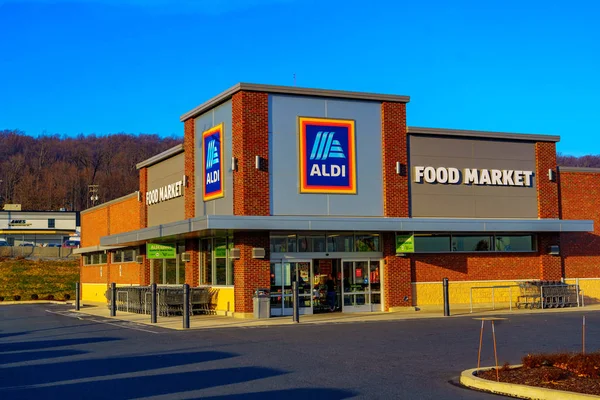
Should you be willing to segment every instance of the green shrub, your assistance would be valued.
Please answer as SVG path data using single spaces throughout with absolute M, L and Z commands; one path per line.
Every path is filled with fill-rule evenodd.
M 36 294 L 32 294 L 31 296 L 31 300 L 38 300 L 38 295 Z
M 14 301 L 19 301 L 21 300 L 21 296 L 19 295 L 14 295 L 13 297 Z

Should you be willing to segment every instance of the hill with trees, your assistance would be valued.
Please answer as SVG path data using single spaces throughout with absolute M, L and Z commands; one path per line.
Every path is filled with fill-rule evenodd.
M 98 185 L 98 204 L 129 194 L 139 189 L 139 180 L 136 164 L 172 147 L 183 142 L 181 137 L 162 137 L 152 134 L 144 134 L 136 135 L 121 133 L 102 136 L 91 135 L 72 137 L 53 135 L 32 137 L 19 130 L 0 130 L 0 204 L 11 203 L 21 204 L 22 210 L 48 211 L 62 209 L 80 211 L 92 206 L 89 197 L 89 185 Z
M 33 210 L 46 211 L 62 209 L 80 211 L 92 206 L 89 197 L 89 185 L 98 185 L 98 204 L 129 194 L 139 189 L 139 180 L 136 164 L 172 147 L 183 142 L 183 137 L 162 137 L 152 134 L 142 134 L 138 135 L 119 133 L 102 136 L 90 135 L 71 137 L 52 135 L 32 137 L 19 130 L 0 130 L 0 205 L 7 203 L 22 204 L 22 210 Z M 576 157 L 558 154 L 558 165 L 566 166 L 600 168 L 600 155 L 591 155 Z

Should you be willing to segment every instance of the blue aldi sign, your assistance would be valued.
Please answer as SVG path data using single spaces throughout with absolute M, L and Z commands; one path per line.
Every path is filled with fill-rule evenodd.
M 216 199 L 224 196 L 224 169 L 223 146 L 223 124 L 220 124 L 202 133 L 202 150 L 203 192 L 203 200 L 206 201 Z
M 355 122 L 351 120 L 346 120 L 319 118 L 299 117 L 300 148 L 300 193 L 309 193 L 356 194 L 356 160 L 355 137 Z

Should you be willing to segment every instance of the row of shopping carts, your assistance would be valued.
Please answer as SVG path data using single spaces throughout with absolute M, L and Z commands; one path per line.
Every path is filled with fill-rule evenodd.
M 115 296 L 116 300 L 116 307 L 118 311 L 146 314 L 150 314 L 152 298 L 151 286 L 130 286 L 126 287 L 117 287 Z M 173 287 L 159 287 L 157 289 L 157 311 L 160 316 L 183 315 L 184 303 L 183 288 Z M 190 314 L 214 314 L 214 309 L 213 303 L 216 292 L 208 288 L 190 288 L 190 302 L 189 306 Z M 110 309 L 112 302 L 112 291 L 108 289 L 105 294 L 108 301 L 108 306 Z
M 517 308 L 557 308 L 579 306 L 579 290 L 577 285 L 570 285 L 560 281 L 529 281 L 519 283 L 520 294 L 517 301 Z

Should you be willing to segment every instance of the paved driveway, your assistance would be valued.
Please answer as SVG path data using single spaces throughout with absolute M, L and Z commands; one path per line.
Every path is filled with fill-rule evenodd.
M 73 318 L 64 305 L 0 305 L 0 399 L 124 399 L 141 398 L 164 399 L 267 399 L 271 398 L 298 399 L 388 398 L 403 399 L 495 399 L 499 396 L 467 390 L 452 384 L 461 371 L 476 366 L 480 322 L 466 317 L 343 324 L 301 325 L 275 327 L 176 331 L 83 315 Z M 559 350 L 576 351 L 581 347 L 581 311 L 567 313 L 512 315 L 496 329 L 500 362 L 518 363 L 525 353 Z M 587 351 L 597 350 L 600 346 L 600 312 L 587 311 Z M 484 335 L 483 365 L 493 365 L 493 350 L 490 329 Z

